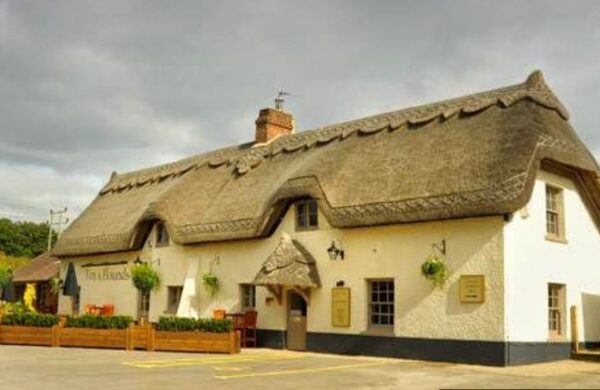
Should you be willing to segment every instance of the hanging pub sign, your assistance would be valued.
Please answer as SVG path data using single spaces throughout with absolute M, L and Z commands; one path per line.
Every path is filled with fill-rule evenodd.
M 346 287 L 337 287 L 332 289 L 332 327 L 350 327 L 351 323 L 351 292 L 350 288 Z
M 483 303 L 485 300 L 485 275 L 461 275 L 460 280 L 460 299 L 461 303 Z

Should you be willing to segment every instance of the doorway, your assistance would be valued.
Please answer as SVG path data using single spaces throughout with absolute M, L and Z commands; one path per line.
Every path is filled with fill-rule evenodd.
M 306 350 L 307 317 L 307 304 L 303 297 L 294 291 L 289 291 L 288 308 L 287 340 L 287 348 L 291 350 L 302 351 Z

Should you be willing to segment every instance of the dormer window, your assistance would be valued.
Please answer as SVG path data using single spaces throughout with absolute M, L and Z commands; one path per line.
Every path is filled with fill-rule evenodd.
M 156 247 L 167 246 L 169 245 L 169 237 L 168 232 L 166 226 L 163 222 L 158 222 L 155 227 L 156 239 Z
M 312 199 L 306 199 L 296 203 L 296 230 L 300 231 L 309 230 L 314 230 L 318 229 L 318 208 L 316 200 Z

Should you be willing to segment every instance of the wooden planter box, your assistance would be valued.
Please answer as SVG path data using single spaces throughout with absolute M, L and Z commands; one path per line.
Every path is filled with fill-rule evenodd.
M 126 349 L 128 342 L 127 344 L 128 333 L 126 329 L 101 329 L 79 328 L 60 328 L 59 346 L 76 347 L 103 348 Z
M 240 333 L 235 331 L 224 333 L 187 332 L 177 332 L 157 331 L 150 326 L 132 326 L 126 329 L 65 328 L 61 326 L 46 328 L 15 326 L 0 326 L 0 344 L 75 347 L 125 349 L 129 350 L 136 349 L 189 352 L 222 353 L 227 353 L 231 354 L 240 352 Z
M 153 340 L 152 344 L 153 350 L 187 352 L 199 352 L 228 353 L 232 354 L 240 352 L 240 336 L 239 332 L 232 331 L 228 333 L 181 332 L 157 331 L 153 330 Z
M 30 345 L 41 346 L 55 346 L 57 342 L 58 327 L 47 328 L 43 327 L 10 326 L 5 325 L 0 325 L 0 344 Z

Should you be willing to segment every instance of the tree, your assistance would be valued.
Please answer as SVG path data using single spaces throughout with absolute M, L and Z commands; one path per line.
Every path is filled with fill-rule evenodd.
M 8 265 L 9 264 L 6 264 L 0 263 L 0 297 L 2 297 L 2 292 L 3 294 L 4 290 L 12 280 L 12 272 Z
M 6 266 L 9 270 L 14 270 L 18 268 L 23 265 L 27 264 L 30 260 L 29 258 L 25 257 L 17 257 L 7 256 L 4 252 L 0 251 L 0 267 L 2 266 Z
M 33 258 L 47 250 L 48 228 L 48 224 L 23 221 L 14 222 L 6 218 L 0 219 L 0 251 L 4 252 L 7 256 L 14 257 L 20 257 Z M 53 231 L 53 242 L 56 238 L 56 234 Z

